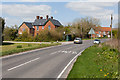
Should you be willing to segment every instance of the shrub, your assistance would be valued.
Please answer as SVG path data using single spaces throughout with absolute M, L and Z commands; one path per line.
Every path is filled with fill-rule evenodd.
M 51 41 L 51 45 L 52 44 L 55 42 Z
M 15 39 L 17 36 L 17 29 L 13 27 L 5 27 L 4 32 L 4 40 L 11 40 L 9 41 L 14 40 L 15 40 Z
M 17 45 L 17 48 L 22 48 L 22 45 Z
M 29 44 L 28 43 L 28 47 L 31 47 L 33 45 Z
M 39 35 L 35 36 L 35 37 L 27 33 L 27 31 L 24 31 L 21 36 L 20 34 L 15 40 L 16 41 L 22 41 L 33 42 L 31 41 L 38 42 L 44 42 L 57 41 L 57 40 L 61 41 L 62 40 L 62 36 L 63 36 L 61 32 L 57 32 L 56 30 L 51 30 L 45 29 L 47 30 L 43 30 L 39 32 Z
M 109 46 L 114 49 L 118 49 L 118 39 L 113 39 L 111 40 L 110 40 L 106 42 L 105 41 L 105 45 Z

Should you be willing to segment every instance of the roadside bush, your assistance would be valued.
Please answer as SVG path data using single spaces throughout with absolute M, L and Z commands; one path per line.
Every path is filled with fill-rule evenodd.
M 24 31 L 21 35 L 17 35 L 19 36 L 14 40 L 17 41 L 21 41 L 30 42 L 34 41 L 34 37 L 30 34 L 29 35 L 27 31 Z
M 41 30 L 38 35 L 35 36 L 35 37 L 30 34 L 27 33 L 27 31 L 24 31 L 21 36 L 20 34 L 15 40 L 15 41 L 19 41 L 32 42 L 44 42 L 57 41 L 57 40 L 60 41 L 62 40 L 62 36 L 63 36 L 61 32 L 57 32 L 56 30 L 51 30 L 45 29 L 47 30 Z
M 43 42 L 43 41 L 47 42 L 60 40 L 61 42 L 62 38 L 62 34 L 54 30 L 46 30 L 48 29 L 41 31 L 38 33 L 40 34 L 35 37 L 35 41 Z
M 22 45 L 17 45 L 17 48 L 22 48 Z
M 31 47 L 32 45 L 33 44 L 28 44 L 28 47 Z
M 106 42 L 105 41 L 105 45 L 107 45 L 114 49 L 118 49 L 118 39 L 113 39 L 111 40 L 110 40 Z
M 4 40 L 8 40 L 6 41 L 10 40 L 9 41 L 15 40 L 15 39 L 17 36 L 17 28 L 11 27 L 5 27 L 4 31 L 3 35 L 4 33 Z

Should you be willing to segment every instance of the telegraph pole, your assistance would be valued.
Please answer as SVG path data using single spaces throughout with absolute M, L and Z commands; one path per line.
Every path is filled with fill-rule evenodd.
M 111 30 L 111 41 L 112 39 L 112 23 L 113 17 L 111 13 L 111 26 L 110 24 Z
M 81 39 L 83 37 L 82 34 L 82 23 L 81 26 Z

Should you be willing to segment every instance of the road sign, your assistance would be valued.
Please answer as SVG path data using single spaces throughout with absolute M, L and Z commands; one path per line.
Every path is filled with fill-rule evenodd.
M 95 30 L 94 32 L 93 28 L 91 28 L 88 34 L 91 34 L 91 43 L 92 41 L 92 34 L 95 34 Z
M 95 30 L 94 32 L 93 28 L 91 28 L 88 34 L 95 34 Z

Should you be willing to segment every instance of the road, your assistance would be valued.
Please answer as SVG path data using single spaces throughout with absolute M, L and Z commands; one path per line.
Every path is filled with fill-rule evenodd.
M 35 52 L 30 52 L 26 54 L 14 56 L 6 58 L 3 58 L 2 61 L 2 77 L 5 78 L 59 78 L 57 77 L 61 78 L 65 78 L 61 76 L 64 76 L 68 74 L 64 74 L 64 71 L 63 71 L 70 61 L 83 50 L 93 45 L 93 43 L 91 43 L 91 40 L 86 40 L 82 42 L 84 43 L 82 44 L 70 44 L 59 46 L 49 48 L 41 50 L 33 51 Z M 103 42 L 107 40 L 105 39 L 100 40 Z

